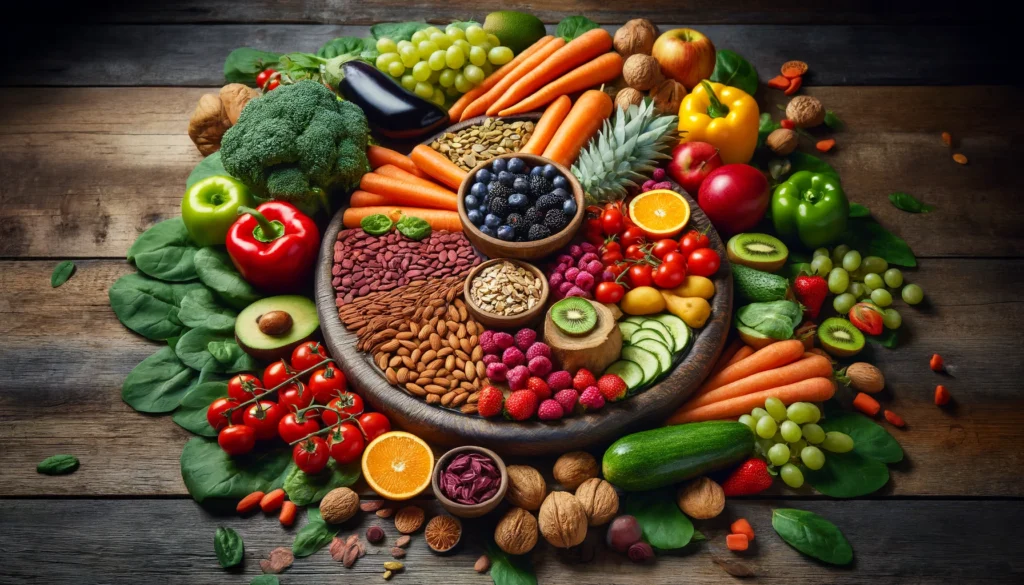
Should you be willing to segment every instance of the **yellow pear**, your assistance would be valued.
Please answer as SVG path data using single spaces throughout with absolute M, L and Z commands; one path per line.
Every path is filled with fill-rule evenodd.
M 666 307 L 669 312 L 683 320 L 686 324 L 692 328 L 702 328 L 711 314 L 711 307 L 706 299 L 698 297 L 681 297 L 662 292 Z

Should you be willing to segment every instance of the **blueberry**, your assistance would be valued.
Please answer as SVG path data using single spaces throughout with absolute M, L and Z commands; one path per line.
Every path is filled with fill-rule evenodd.
M 498 238 L 507 241 L 512 241 L 515 236 L 515 229 L 507 225 L 503 225 L 498 228 L 496 233 Z
M 498 181 L 502 184 L 509 186 L 512 186 L 514 179 L 514 175 L 510 172 L 506 171 L 502 171 L 498 173 Z
M 528 197 L 521 193 L 514 193 L 509 196 L 508 202 L 511 207 L 521 208 L 526 207 L 529 203 Z
M 484 219 L 484 215 L 477 209 L 472 209 L 467 212 L 467 217 L 473 224 L 478 226 L 482 223 Z
M 552 184 L 554 188 L 568 189 L 569 184 L 566 178 L 561 175 L 559 175 L 552 179 Z
M 472 194 L 465 196 L 464 202 L 467 209 L 476 210 L 480 205 L 480 201 L 478 197 Z
M 562 188 L 555 188 L 551 193 L 552 195 L 561 199 L 564 201 L 570 199 L 570 195 L 568 191 Z
M 543 171 L 543 167 L 541 166 L 535 166 L 530 172 L 531 177 L 532 176 L 537 176 L 541 175 Z
M 495 237 L 495 233 L 492 227 L 491 227 L 487 225 L 484 225 L 480 227 L 480 231 L 485 235 L 492 237 Z
M 492 167 L 492 173 L 499 173 L 503 171 L 507 170 L 507 163 L 506 159 L 498 159 L 493 162 Z
M 574 199 L 568 199 L 563 202 L 562 207 L 563 212 L 565 213 L 567 217 L 574 217 L 577 211 L 577 207 L 576 203 Z
M 554 180 L 558 175 L 558 170 L 551 164 L 546 164 L 543 169 L 543 176 L 550 180 Z
M 492 214 L 488 213 L 484 219 L 485 225 L 492 228 L 495 228 L 500 225 L 502 220 L 499 216 Z
M 481 212 L 480 213 L 482 218 L 487 214 L 489 210 L 487 205 L 485 204 L 481 204 L 478 208 L 477 211 Z
M 479 198 L 486 196 L 488 193 L 488 185 L 483 183 L 474 183 L 470 190 L 471 194 L 476 196 Z
M 526 168 L 525 162 L 521 159 L 517 158 L 508 159 L 507 167 L 509 172 L 516 173 L 521 173 L 525 172 Z
M 479 171 L 476 176 L 476 182 L 485 184 L 488 183 L 493 179 L 493 174 L 486 168 Z
M 512 186 L 515 191 L 521 193 L 525 193 L 529 192 L 530 188 L 529 180 L 523 177 L 519 177 L 514 179 Z

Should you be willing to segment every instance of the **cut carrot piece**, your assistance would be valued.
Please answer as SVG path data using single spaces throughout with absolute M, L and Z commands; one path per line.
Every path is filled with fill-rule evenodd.
M 726 537 L 726 544 L 728 549 L 735 552 L 738 552 L 747 550 L 749 546 L 749 541 L 746 534 L 731 534 Z
M 884 410 L 883 414 L 885 419 L 891 424 L 896 427 L 900 428 L 904 427 L 906 423 L 902 417 L 890 410 Z
M 754 540 L 755 536 L 754 532 L 748 521 L 744 518 L 740 518 L 732 523 L 730 527 L 731 534 L 742 534 L 746 536 L 749 542 L 750 541 Z
M 264 513 L 274 512 L 280 508 L 285 500 L 286 495 L 283 489 L 279 488 L 266 494 L 260 501 L 260 507 Z
M 773 78 L 767 82 L 767 85 L 772 88 L 780 90 L 785 90 L 789 88 L 790 84 L 790 79 L 780 75 Z
M 263 491 L 257 491 L 248 495 L 241 500 L 236 507 L 236 511 L 241 514 L 245 514 L 256 509 L 265 495 Z
M 818 141 L 815 146 L 818 151 L 823 152 L 828 152 L 834 147 L 836 143 L 836 139 L 823 139 L 825 140 Z
M 929 363 L 931 371 L 939 372 L 943 371 L 944 367 L 944 361 L 942 357 L 938 354 L 934 354 L 930 359 Z
M 287 527 L 292 525 L 295 519 L 297 508 L 293 502 L 289 501 L 284 501 L 281 510 L 279 517 L 280 524 Z
M 802 77 L 791 78 L 788 87 L 784 92 L 785 95 L 792 95 L 796 93 L 800 89 L 802 85 Z
M 854 408 L 866 415 L 871 417 L 876 416 L 880 409 L 880 405 L 877 400 L 867 394 L 860 392 L 856 396 L 853 402 Z
M 801 77 L 806 74 L 808 70 L 808 66 L 804 61 L 794 60 L 783 64 L 781 68 L 781 75 L 789 79 Z
M 377 169 L 385 165 L 393 165 L 401 169 L 418 177 L 426 179 L 428 176 L 416 166 L 412 159 L 396 151 L 383 147 L 374 145 L 370 145 L 367 149 L 367 156 L 372 169 Z
M 937 406 L 942 406 L 947 404 L 951 401 L 951 396 L 947 389 L 942 385 L 938 385 L 935 390 L 934 401 Z

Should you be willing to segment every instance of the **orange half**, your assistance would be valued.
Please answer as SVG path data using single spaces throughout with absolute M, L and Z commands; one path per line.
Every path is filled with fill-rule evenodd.
M 430 485 L 434 462 L 433 454 L 429 446 L 420 438 L 407 432 L 393 431 L 384 434 L 374 440 L 366 447 L 362 456 L 361 466 L 364 478 L 373 490 L 383 497 L 390 500 L 405 500 L 415 497 Z
M 641 228 L 650 239 L 673 237 L 682 231 L 690 219 L 690 208 L 684 197 L 678 193 L 664 188 L 643 193 L 635 197 L 629 204 L 629 215 L 634 224 Z

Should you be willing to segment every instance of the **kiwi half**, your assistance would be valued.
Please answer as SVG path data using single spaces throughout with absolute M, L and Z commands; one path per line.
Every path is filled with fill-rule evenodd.
M 820 324 L 817 331 L 818 339 L 825 350 L 830 354 L 836 357 L 849 357 L 857 354 L 864 348 L 865 339 L 862 333 L 850 322 L 844 319 L 834 317 L 825 320 Z
M 785 263 L 788 257 L 788 249 L 784 243 L 771 235 L 760 233 L 741 233 L 730 238 L 727 244 L 727 255 L 731 262 L 767 272 L 773 272 L 781 268 Z
M 568 335 L 579 336 L 585 335 L 594 329 L 597 323 L 598 316 L 596 311 L 588 300 L 578 297 L 569 297 L 555 303 L 550 309 L 552 320 L 558 328 Z

